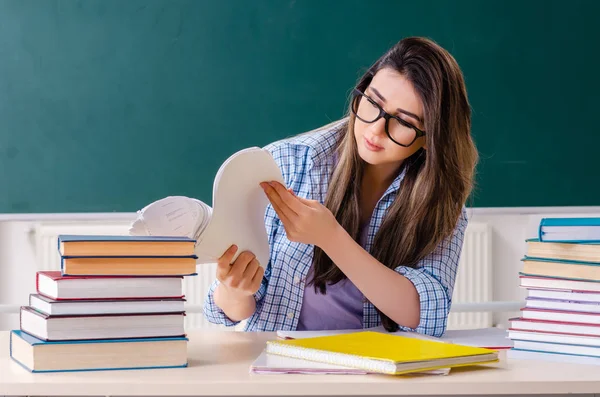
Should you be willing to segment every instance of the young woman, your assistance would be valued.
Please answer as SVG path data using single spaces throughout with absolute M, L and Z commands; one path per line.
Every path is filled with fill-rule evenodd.
M 436 43 L 424 38 L 413 37 L 401 40 L 378 60 L 359 81 L 353 92 L 347 118 L 312 132 L 271 144 L 267 148 L 281 168 L 286 186 L 267 181 L 261 185 L 270 201 L 265 218 L 271 249 L 271 257 L 264 270 L 250 252 L 244 252 L 231 264 L 236 247 L 232 247 L 219 260 L 216 278 L 206 299 L 204 312 L 209 321 L 230 326 L 247 319 L 246 331 L 348 329 L 373 327 L 383 324 L 387 330 L 405 329 L 440 337 L 445 331 L 467 221 L 464 206 L 471 191 L 474 170 L 478 157 L 470 132 L 471 114 L 462 73 L 454 58 Z

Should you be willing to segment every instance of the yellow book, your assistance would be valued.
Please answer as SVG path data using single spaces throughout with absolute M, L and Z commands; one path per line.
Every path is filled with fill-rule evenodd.
M 470 365 L 488 364 L 498 362 L 498 352 L 494 350 L 401 336 L 368 331 L 361 331 L 353 333 L 300 339 L 267 341 L 266 353 L 361 369 L 372 372 L 396 375 L 413 372 Z

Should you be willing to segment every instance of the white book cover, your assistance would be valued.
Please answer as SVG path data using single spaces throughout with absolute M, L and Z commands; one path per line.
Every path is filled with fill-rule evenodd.
M 169 196 L 149 204 L 138 212 L 136 220 L 132 224 L 128 232 L 132 235 L 173 236 L 185 236 L 196 240 L 196 253 L 199 263 L 214 263 L 234 243 L 238 248 L 234 260 L 245 250 L 252 251 L 263 268 L 269 260 L 269 245 L 264 220 L 265 212 L 269 202 L 264 192 L 260 186 L 260 182 L 277 181 L 285 185 L 280 169 L 269 152 L 255 146 L 235 153 L 224 162 L 218 171 L 213 183 L 213 200 L 212 207 L 197 199 L 181 196 Z

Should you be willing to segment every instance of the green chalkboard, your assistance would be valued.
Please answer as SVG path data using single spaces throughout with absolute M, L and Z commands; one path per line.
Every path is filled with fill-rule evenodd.
M 473 131 L 481 156 L 473 205 L 478 207 L 596 205 L 600 203 L 599 167 L 600 130 L 598 123 L 600 80 L 598 76 L 600 29 L 600 2 L 572 0 L 418 0 L 356 1 L 344 0 L 84 0 L 0 0 L 0 212 L 21 213 L 134 211 L 166 195 L 189 195 L 211 203 L 212 180 L 220 164 L 233 152 L 300 133 L 341 117 L 346 110 L 347 96 L 361 73 L 391 45 L 406 35 L 425 35 L 439 42 L 455 56 L 464 71 L 473 111 Z

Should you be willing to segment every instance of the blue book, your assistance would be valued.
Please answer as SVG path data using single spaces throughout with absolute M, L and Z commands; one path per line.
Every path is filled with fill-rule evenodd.
M 580 243 L 591 242 L 600 242 L 600 218 L 543 218 L 540 223 L 538 233 L 540 241 L 547 242 Z
M 37 338 L 20 330 L 13 330 L 10 334 L 10 357 L 21 366 L 31 372 L 61 372 L 146 369 L 167 368 L 178 368 L 187 367 L 187 337 L 89 340 L 49 342 Z
M 118 235 L 58 235 L 58 249 L 61 256 L 74 257 L 83 257 L 90 256 L 94 257 L 103 256 L 134 256 L 138 257 L 151 256 L 173 257 L 178 256 L 188 257 L 195 254 L 195 248 L 196 240 L 185 237 L 161 236 L 140 236 Z

